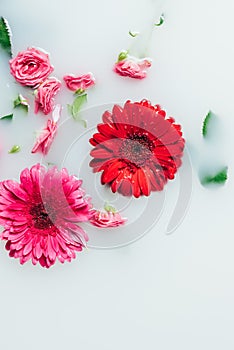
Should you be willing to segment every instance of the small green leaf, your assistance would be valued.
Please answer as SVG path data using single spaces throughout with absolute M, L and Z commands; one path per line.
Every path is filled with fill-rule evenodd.
M 13 99 L 13 104 L 14 108 L 20 105 L 21 104 L 21 100 L 20 95 L 19 93 L 17 97 L 14 101 Z
M 106 203 L 104 207 L 104 209 L 108 212 L 116 213 L 117 211 L 115 208 L 108 203 Z
M 74 119 L 75 120 L 81 122 L 86 129 L 87 125 L 86 121 L 80 118 L 79 115 L 80 110 L 84 103 L 87 102 L 87 93 L 83 93 L 81 94 L 76 95 L 76 97 L 72 105 L 67 104 L 68 111 L 72 116 Z
M 164 15 L 163 13 L 160 17 L 159 22 L 154 24 L 154 25 L 158 27 L 162 25 L 164 23 L 165 19 Z
M 84 128 L 87 128 L 87 121 L 83 119 L 80 118 L 76 119 L 76 120 L 82 124 L 83 124 Z
M 19 145 L 14 145 L 8 152 L 9 154 L 16 153 L 20 152 L 21 148 Z
M 75 119 L 78 115 L 82 106 L 86 101 L 87 103 L 87 94 L 85 93 L 86 94 L 79 95 L 76 97 L 73 103 L 72 108 L 72 114 Z
M 221 184 L 225 183 L 227 179 L 227 175 L 228 167 L 226 166 L 217 173 L 214 175 L 208 175 L 204 176 L 201 180 L 201 184 L 203 185 L 212 184 Z
M 9 115 L 5 115 L 0 118 L 0 120 L 4 120 L 4 119 L 8 120 L 12 120 L 13 118 L 13 114 L 7 114 Z
M 2 17 L 0 17 L 0 46 L 7 52 L 10 57 L 12 57 L 11 40 L 11 32 L 10 28 L 6 19 Z
M 56 166 L 55 165 L 55 163 L 51 162 L 47 162 L 47 166 L 50 167 Z
M 203 123 L 202 132 L 204 138 L 206 138 L 208 134 L 208 131 L 210 127 L 210 123 L 214 116 L 214 113 L 210 110 L 206 116 Z
M 118 59 L 117 62 L 119 62 L 126 59 L 128 56 L 128 51 L 124 51 L 120 52 L 120 54 L 118 55 Z
M 26 99 L 20 94 L 19 93 L 17 97 L 13 102 L 13 104 L 14 108 L 19 107 L 23 108 L 27 113 L 28 111 L 29 105 L 27 99 Z
M 139 35 L 139 32 L 135 31 L 135 32 L 130 30 L 129 33 L 130 36 L 135 38 L 135 37 Z
M 86 90 L 79 88 L 81 89 L 79 89 L 75 91 L 75 95 L 82 95 L 85 91 Z

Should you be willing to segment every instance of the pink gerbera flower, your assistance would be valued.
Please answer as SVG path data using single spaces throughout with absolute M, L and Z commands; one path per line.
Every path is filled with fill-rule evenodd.
M 92 215 L 90 198 L 85 197 L 85 192 L 81 187 L 82 181 L 73 176 L 69 175 L 66 169 L 59 170 L 55 167 L 48 170 L 43 166 L 38 164 L 29 169 L 25 169 L 21 172 L 20 179 L 20 183 L 12 180 L 5 180 L 0 183 L 0 224 L 4 226 L 4 230 L 1 234 L 1 238 L 7 241 L 6 247 L 11 257 L 19 258 L 21 265 L 31 259 L 34 266 L 38 262 L 44 267 L 48 268 L 55 263 L 56 257 L 61 263 L 69 261 L 76 256 L 75 251 L 81 251 L 88 241 L 88 237 L 84 230 L 77 224 L 81 222 L 88 221 Z

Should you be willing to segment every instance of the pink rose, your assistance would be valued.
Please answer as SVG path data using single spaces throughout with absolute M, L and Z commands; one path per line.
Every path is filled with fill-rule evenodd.
M 72 91 L 76 91 L 80 89 L 83 90 L 85 90 L 95 84 L 95 80 L 93 74 L 91 73 L 89 73 L 81 76 L 67 75 L 63 77 L 64 80 L 68 89 L 69 89 Z
M 56 134 L 57 130 L 57 123 L 60 117 L 61 111 L 61 105 L 56 105 L 53 111 L 52 118 L 52 120 L 48 119 L 46 127 L 43 129 L 38 138 L 31 152 L 31 153 L 35 153 L 39 151 L 41 151 L 45 156 L 49 151 L 50 147 Z
M 58 92 L 61 86 L 61 82 L 55 78 L 49 78 L 44 82 L 40 85 L 36 91 L 35 98 L 35 113 L 36 113 L 40 110 L 46 115 L 53 111 L 54 105 L 54 97 Z
M 48 54 L 35 48 L 28 48 L 27 50 L 18 53 L 17 56 L 10 60 L 10 71 L 16 80 L 16 81 L 25 86 L 34 87 L 43 82 L 50 74 L 53 70 L 53 68 L 50 64 Z
M 126 222 L 126 219 L 121 217 L 119 213 L 115 212 L 107 211 L 95 211 L 91 219 L 90 218 L 90 223 L 95 226 L 98 227 L 102 228 L 115 227 L 122 225 Z
M 127 76 L 132 78 L 141 79 L 145 78 L 147 74 L 147 73 L 146 69 L 150 67 L 151 67 L 151 61 L 148 59 L 137 59 L 134 57 L 130 57 L 129 55 L 129 57 L 116 63 L 114 67 L 114 71 L 118 74 L 122 76 Z

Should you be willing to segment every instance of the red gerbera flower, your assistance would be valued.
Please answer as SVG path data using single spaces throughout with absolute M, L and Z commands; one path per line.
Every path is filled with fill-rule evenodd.
M 182 137 L 181 126 L 176 124 L 173 118 L 166 119 L 166 113 L 161 109 L 159 105 L 152 106 L 148 100 L 133 103 L 128 100 L 122 109 L 119 105 L 114 105 L 112 112 L 106 111 L 103 115 L 103 123 L 96 126 L 99 132 L 94 134 L 89 143 L 96 147 L 91 151 L 92 158 L 90 165 L 95 173 L 103 170 L 101 180 L 102 184 L 109 184 L 113 192 L 117 191 L 126 196 L 134 195 L 136 197 L 143 195 L 147 196 L 153 191 L 161 191 L 168 179 L 173 179 L 178 168 L 181 164 L 181 159 L 184 147 L 184 140 Z
M 48 268 L 55 263 L 57 257 L 60 262 L 69 261 L 75 257 L 75 251 L 81 251 L 88 240 L 87 235 L 82 228 L 77 225 L 78 222 L 88 221 L 93 214 L 91 209 L 90 198 L 84 197 L 85 193 L 81 187 L 82 181 L 73 176 L 70 176 L 65 168 L 60 171 L 55 167 L 48 169 L 38 164 L 29 169 L 25 169 L 21 172 L 20 179 L 20 183 L 12 180 L 8 180 L 0 182 L 0 224 L 4 227 L 4 231 L 0 234 L 2 239 L 7 240 L 6 247 L 11 257 L 19 258 L 22 265 L 31 258 L 33 264 L 39 263 L 44 267 Z

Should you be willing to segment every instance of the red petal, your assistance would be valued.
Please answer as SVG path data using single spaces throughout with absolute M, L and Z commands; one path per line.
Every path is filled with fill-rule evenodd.
M 107 138 L 103 135 L 99 133 L 95 133 L 91 139 L 89 141 L 93 146 L 97 146 L 96 145 L 105 141 L 106 141 Z
M 100 147 L 98 148 L 96 147 L 95 149 L 91 150 L 90 155 L 95 158 L 102 159 L 110 159 L 108 158 L 112 157 L 112 152 L 109 151 L 104 148 Z
M 124 169 L 121 169 L 119 172 L 119 173 L 116 179 L 112 182 L 111 187 L 112 191 L 115 193 L 118 189 L 124 177 Z
M 114 139 L 110 139 L 103 142 L 100 146 L 100 147 L 104 147 L 111 152 L 115 153 L 116 154 L 120 153 L 119 152 L 119 149 L 121 146 L 123 142 L 123 140 L 118 138 L 112 138 Z
M 113 109 L 112 110 L 112 115 L 114 116 L 112 116 L 114 123 L 125 123 L 126 121 L 125 119 L 124 121 L 123 114 L 123 109 L 118 105 L 114 105 Z
M 132 179 L 132 185 L 133 193 L 136 198 L 139 198 L 141 194 L 141 190 L 139 185 L 137 171 L 133 174 Z
M 166 178 L 170 179 L 174 179 L 175 174 L 177 169 L 174 167 L 175 168 L 171 167 L 169 167 L 165 169 L 164 172 Z
M 111 112 L 107 111 L 106 110 L 103 114 L 102 118 L 103 122 L 109 124 L 107 123 L 112 123 L 114 122 L 112 116 Z
M 133 103 L 132 103 L 129 101 L 127 101 L 124 106 L 124 111 L 125 111 L 128 122 L 129 123 L 127 124 L 134 125 L 133 115 L 132 110 L 133 112 Z
M 164 134 L 161 138 L 161 142 L 165 145 L 170 144 L 172 144 L 179 140 L 181 137 L 180 133 L 172 127 L 168 130 L 168 132 Z
M 151 188 L 150 183 L 146 175 L 145 174 L 144 170 L 141 168 L 139 168 L 137 172 L 138 176 L 138 180 L 141 191 L 145 196 L 148 196 L 150 194 Z
M 156 124 L 154 133 L 152 134 L 156 137 L 159 138 L 162 143 L 163 143 L 161 139 L 163 135 L 167 134 L 171 127 L 171 125 L 169 121 L 165 120 L 162 116 L 157 116 L 155 124 Z
M 118 136 L 117 130 L 114 123 L 110 124 L 99 124 L 98 123 L 97 128 L 100 133 L 108 138 L 110 138 Z
M 118 175 L 120 170 L 123 169 L 124 166 L 126 166 L 126 164 L 118 160 L 116 160 L 109 166 L 108 166 L 105 168 L 101 178 L 101 183 L 104 184 L 112 182 Z
M 89 164 L 89 166 L 93 168 L 93 172 L 98 172 L 102 170 L 102 166 L 107 162 L 105 160 L 93 159 L 92 159 Z
M 163 170 L 160 168 L 151 166 L 151 169 L 154 175 L 154 177 L 157 183 L 157 191 L 161 191 L 164 187 L 164 185 L 167 181 L 164 174 Z
M 132 194 L 132 184 L 130 180 L 128 179 L 124 179 L 121 183 L 120 187 L 118 188 L 118 192 L 124 195 L 125 196 L 131 196 Z
M 145 173 L 147 174 L 148 178 L 149 179 L 151 184 L 152 190 L 157 191 L 159 188 L 157 180 L 155 174 L 151 168 L 149 167 L 145 167 Z

